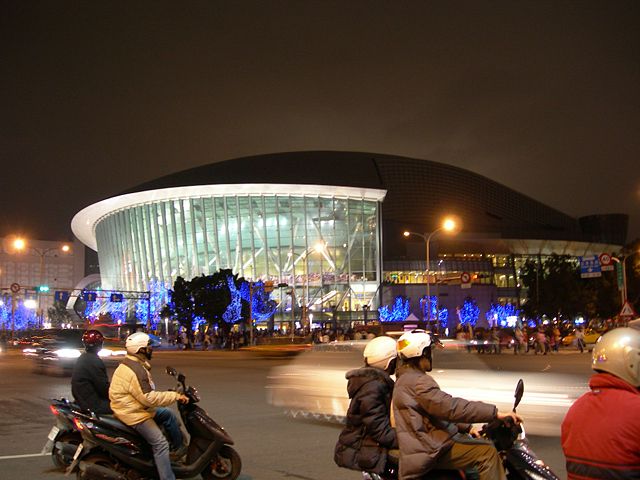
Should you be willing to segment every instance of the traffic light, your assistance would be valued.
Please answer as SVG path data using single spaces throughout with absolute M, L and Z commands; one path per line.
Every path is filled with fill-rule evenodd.
M 49 286 L 47 285 L 41 285 L 37 287 L 38 292 L 43 293 L 49 292 Z

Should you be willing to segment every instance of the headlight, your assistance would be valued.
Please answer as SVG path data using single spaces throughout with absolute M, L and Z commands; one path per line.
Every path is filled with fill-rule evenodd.
M 98 356 L 101 357 L 107 357 L 111 356 L 113 352 L 111 350 L 103 348 L 98 352 Z
M 78 358 L 81 354 L 82 353 L 78 350 L 74 349 L 61 349 L 54 352 L 58 357 L 63 358 Z

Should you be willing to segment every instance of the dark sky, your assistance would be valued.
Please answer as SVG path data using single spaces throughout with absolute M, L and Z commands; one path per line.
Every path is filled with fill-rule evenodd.
M 81 208 L 142 182 L 183 169 L 239 156 L 294 150 L 348 150 L 395 154 L 453 164 L 486 176 L 573 216 L 597 213 L 625 213 L 631 216 L 629 241 L 640 234 L 640 1 L 331 1 L 88 2 L 0 0 L 0 155 L 2 160 L 0 198 L 0 235 L 17 232 L 43 239 L 70 239 L 70 219 Z

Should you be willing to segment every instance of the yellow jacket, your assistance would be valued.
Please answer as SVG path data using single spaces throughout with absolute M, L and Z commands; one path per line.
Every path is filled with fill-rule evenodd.
M 114 372 L 109 389 L 110 406 L 117 418 L 128 426 L 136 425 L 154 417 L 155 413 L 154 407 L 167 406 L 178 400 L 179 393 L 171 391 L 157 392 L 150 373 L 151 366 L 147 361 L 136 355 L 127 355 Z

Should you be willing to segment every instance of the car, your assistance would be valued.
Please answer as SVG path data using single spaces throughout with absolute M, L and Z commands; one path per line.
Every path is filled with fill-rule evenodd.
M 454 346 L 434 350 L 435 367 L 431 374 L 444 391 L 456 397 L 488 402 L 497 405 L 500 410 L 509 411 L 513 403 L 513 391 L 520 377 L 525 383 L 525 400 L 518 410 L 526 420 L 527 432 L 540 435 L 559 435 L 560 424 L 573 401 L 588 390 L 587 380 L 575 376 L 548 372 L 521 372 L 489 369 L 482 360 L 483 356 L 468 353 Z M 369 340 L 358 340 L 314 345 L 311 349 L 296 356 L 286 365 L 275 367 L 269 373 L 266 391 L 267 400 L 271 405 L 281 408 L 290 416 L 343 424 L 349 402 L 345 374 L 348 370 L 363 366 L 363 351 Z
M 587 345 L 591 344 L 595 344 L 602 334 L 602 332 L 594 329 L 586 329 L 584 333 L 584 341 Z M 561 343 L 565 346 L 570 346 L 575 345 L 575 330 L 561 339 Z
M 85 330 L 77 329 L 46 329 L 41 332 L 29 347 L 23 348 L 23 354 L 33 360 L 36 373 L 57 373 L 67 376 L 71 374 L 76 361 L 85 349 L 82 343 L 82 336 Z M 122 358 L 127 354 L 123 347 L 105 344 L 98 354 L 106 363 L 116 359 Z

